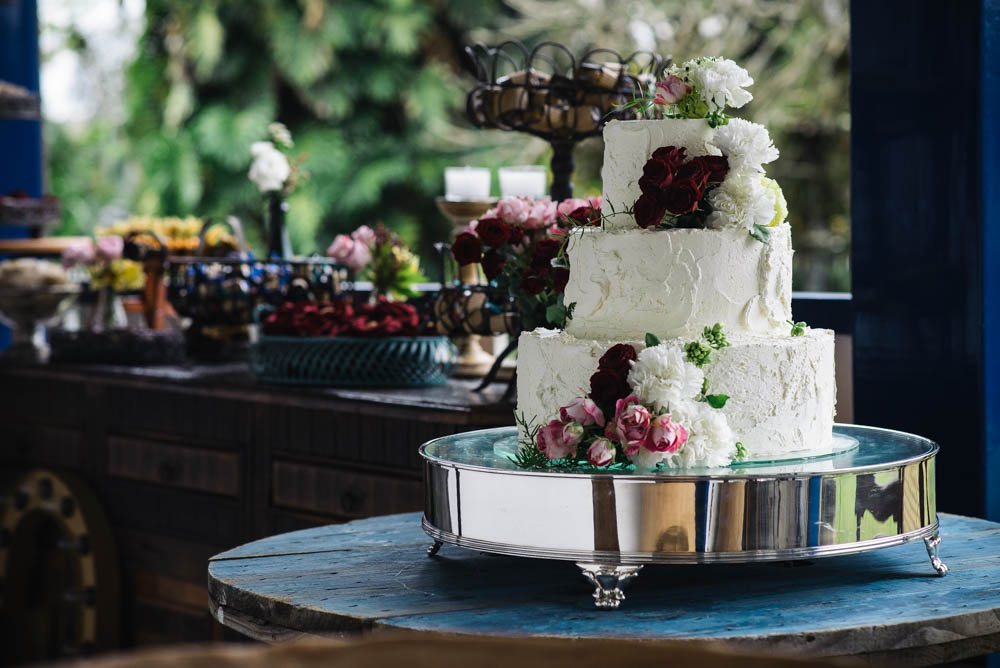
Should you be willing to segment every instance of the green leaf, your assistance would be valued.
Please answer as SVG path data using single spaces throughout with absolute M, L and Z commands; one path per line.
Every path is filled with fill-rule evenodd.
M 748 453 L 745 447 L 741 442 L 737 442 L 736 445 L 737 452 L 736 457 L 737 460 L 742 460 L 746 457 Z
M 728 400 L 728 395 L 722 394 L 714 394 L 712 395 L 706 395 L 705 399 L 712 408 L 719 409 L 723 408 Z
M 767 244 L 770 238 L 770 233 L 767 227 L 756 223 L 750 233 L 751 236 L 762 243 Z
M 546 320 L 552 325 L 561 329 L 564 326 L 566 317 L 566 308 L 561 304 L 550 304 L 546 309 Z
M 647 332 L 645 336 L 645 343 L 646 347 L 653 347 L 657 346 L 661 344 L 661 340 L 654 334 Z

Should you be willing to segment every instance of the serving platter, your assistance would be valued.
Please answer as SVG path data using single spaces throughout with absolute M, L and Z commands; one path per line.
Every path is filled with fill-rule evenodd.
M 855 425 L 834 425 L 835 446 L 829 455 L 731 464 L 720 468 L 601 471 L 597 469 L 521 470 L 508 456 L 518 431 L 514 427 L 480 430 L 436 439 L 421 446 L 425 477 L 425 511 L 421 526 L 434 541 L 428 552 L 435 555 L 443 543 L 496 554 L 574 561 L 595 587 L 594 598 L 598 608 L 617 608 L 625 596 L 621 587 L 647 564 L 783 561 L 842 555 L 924 540 L 933 568 L 942 576 L 948 571 L 938 556 L 939 537 L 935 495 L 935 459 L 939 446 L 926 438 L 893 430 Z

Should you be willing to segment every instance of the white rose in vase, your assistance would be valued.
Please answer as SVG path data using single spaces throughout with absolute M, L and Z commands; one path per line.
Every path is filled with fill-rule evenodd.
M 251 146 L 251 152 L 253 159 L 248 175 L 249 179 L 253 182 L 262 193 L 276 192 L 282 189 L 291 172 L 291 168 L 287 157 L 270 142 L 254 142 Z

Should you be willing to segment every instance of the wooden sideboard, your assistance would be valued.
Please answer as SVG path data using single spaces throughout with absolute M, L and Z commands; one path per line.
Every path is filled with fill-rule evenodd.
M 207 612 L 206 571 L 208 558 L 228 548 L 275 533 L 358 518 L 422 509 L 423 498 L 418 445 L 437 436 L 513 423 L 513 407 L 502 402 L 503 384 L 476 394 L 473 382 L 456 380 L 439 387 L 403 390 L 301 388 L 258 384 L 243 363 L 215 366 L 163 367 L 67 366 L 0 368 L 0 496 L 24 472 L 37 468 L 75 472 L 89 484 L 109 519 L 116 544 L 122 584 L 122 645 L 126 647 L 177 641 L 201 641 L 219 638 L 223 631 Z

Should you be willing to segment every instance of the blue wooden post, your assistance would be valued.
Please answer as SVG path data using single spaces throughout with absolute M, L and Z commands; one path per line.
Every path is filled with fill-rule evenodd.
M 983 460 L 986 494 L 986 516 L 995 521 L 1000 519 L 1000 0 L 982 0 L 981 63 L 980 127 L 982 135 L 981 154 L 983 233 L 982 237 L 983 269 L 983 367 L 984 371 L 982 401 L 985 447 Z
M 1000 117 L 1000 0 L 942 3 L 935 0 L 855 1 L 851 5 L 852 207 L 852 289 L 854 297 L 855 411 L 857 422 L 904 429 L 925 435 L 941 443 L 938 472 L 938 509 L 1000 518 L 1000 407 L 998 353 L 1000 346 L 1000 267 L 1000 141 L 997 125 Z
M 11 2 L 0 2 L 0 80 L 27 88 L 33 92 L 39 92 L 38 24 L 36 0 L 15 0 Z M 41 120 L 7 120 L 0 118 L 0 195 L 15 189 L 26 190 L 31 197 L 40 197 L 43 193 Z M 0 238 L 15 238 L 27 236 L 27 230 L 7 227 L 0 229 Z M 9 345 L 9 330 L 0 323 L 0 350 Z

